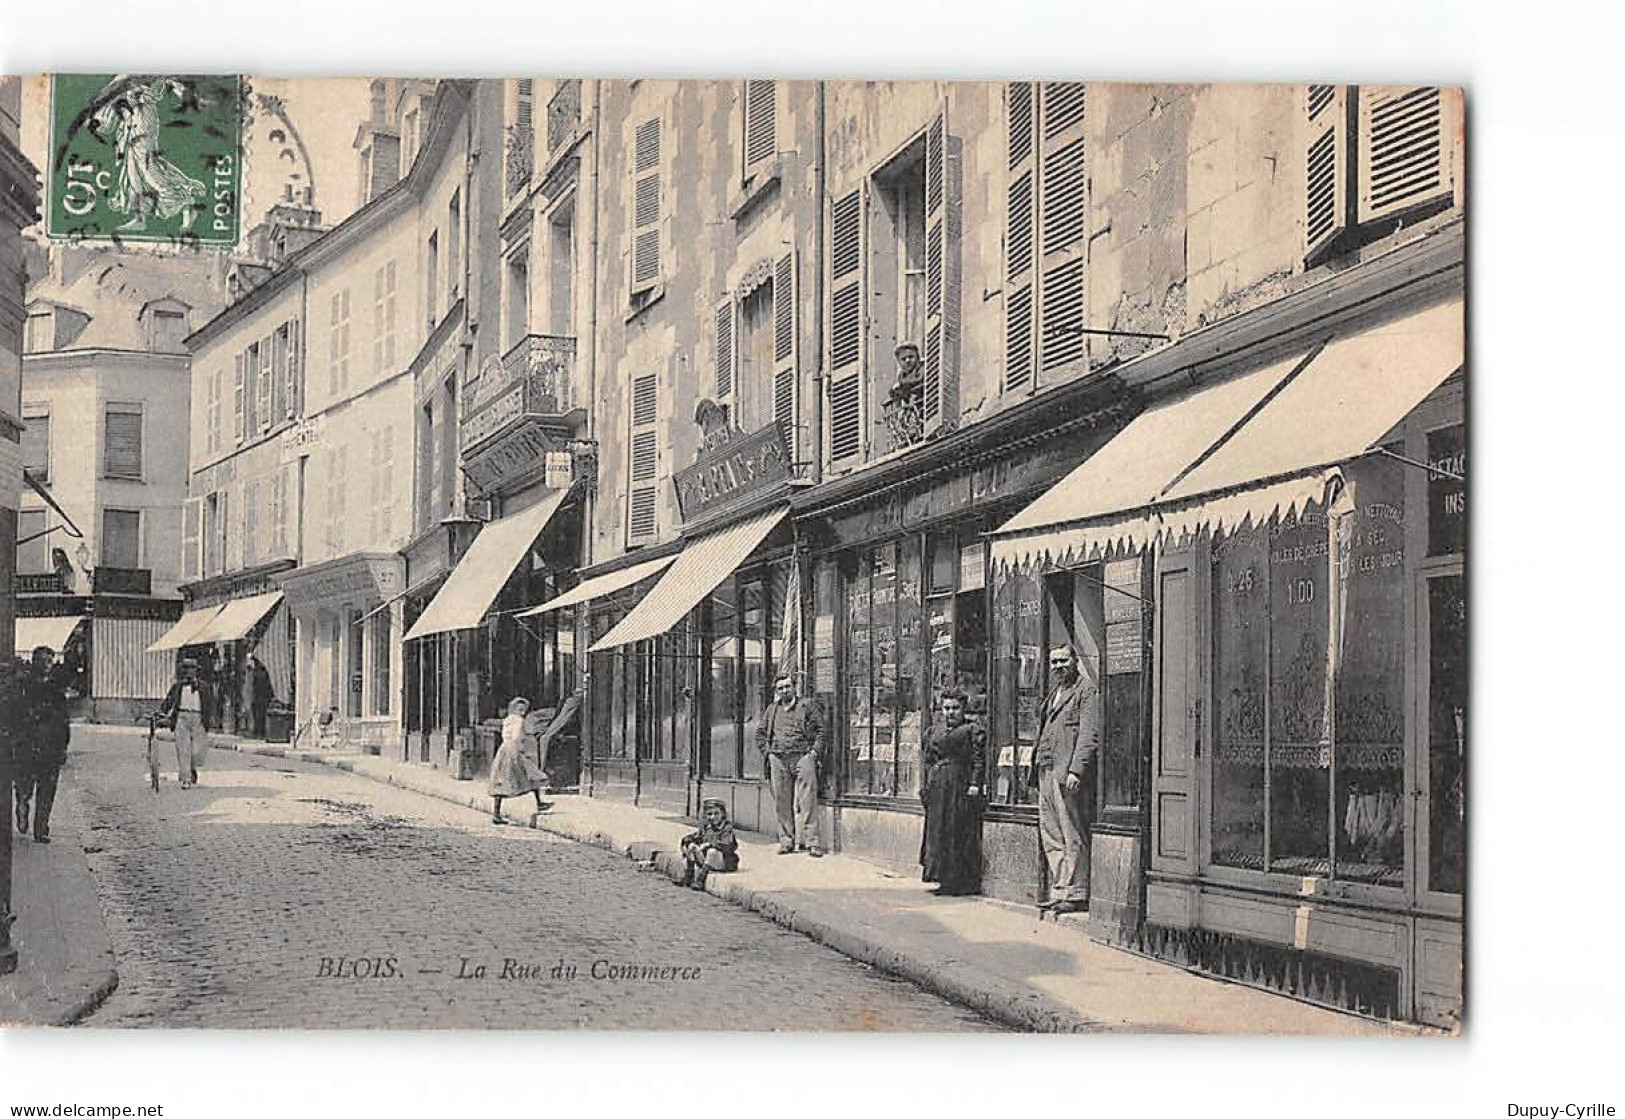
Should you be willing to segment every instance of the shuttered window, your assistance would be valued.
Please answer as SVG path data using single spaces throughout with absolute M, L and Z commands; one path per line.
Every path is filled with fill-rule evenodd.
M 348 288 L 331 296 L 329 311 L 329 393 L 335 397 L 349 387 L 350 335 L 350 293 Z
M 285 324 L 288 340 L 286 374 L 287 378 L 286 397 L 288 419 L 296 418 L 303 414 L 305 391 L 304 367 L 300 319 L 294 319 Z
M 396 302 L 397 277 L 395 261 L 391 260 L 375 270 L 373 319 L 374 339 L 374 368 L 376 376 L 385 376 L 393 370 L 395 360 Z M 455 263 L 448 262 L 448 273 L 455 269 Z
M 22 466 L 26 473 L 42 483 L 48 483 L 50 479 L 50 441 L 51 423 L 49 413 L 40 413 L 26 416 L 21 441 Z
M 832 466 L 861 453 L 866 442 L 863 438 L 863 407 L 865 358 L 864 249 L 866 190 L 860 189 L 832 201 L 829 224 L 828 336 L 830 341 L 830 377 L 828 383 L 827 453 Z
M 634 377 L 631 387 L 629 450 L 629 495 L 627 513 L 627 539 L 629 544 L 647 542 L 658 535 L 657 501 L 660 464 L 658 433 L 658 378 L 654 373 Z
M 1060 379 L 1084 355 L 1085 297 L 1084 275 L 1086 243 L 1087 180 L 1085 123 L 1086 83 L 1048 82 L 1038 84 L 1038 116 L 1040 141 L 1036 155 L 1038 175 L 1038 234 L 1039 270 L 1037 296 L 1038 323 L 1042 325 L 1038 341 L 1038 367 L 1041 378 L 1049 382 Z
M 774 332 L 772 400 L 774 420 L 778 424 L 792 463 L 797 462 L 797 374 L 796 315 L 798 286 L 795 254 L 789 253 L 779 258 L 775 265 L 773 284 L 773 322 Z
M 1453 193 L 1454 92 L 1434 87 L 1363 86 L 1359 91 L 1359 116 L 1360 142 L 1358 219 L 1363 223 L 1393 216 Z
M 104 477 L 116 479 L 139 480 L 143 477 L 143 417 L 141 404 L 121 404 L 109 403 L 106 409 L 105 420 Z
M 958 421 L 959 384 L 962 211 L 961 202 L 961 141 L 950 134 L 945 108 L 927 128 L 925 182 L 926 226 L 926 316 L 922 371 L 923 387 L 921 412 L 927 434 L 941 430 L 954 430 Z
M 716 309 L 714 315 L 714 387 L 716 397 L 720 400 L 727 398 L 732 392 L 735 380 L 736 356 L 736 337 L 735 306 L 731 296 L 725 296 Z
M 250 477 L 244 481 L 241 498 L 241 511 L 242 525 L 241 530 L 242 564 L 248 566 L 260 561 L 260 540 L 259 525 L 263 512 L 260 505 L 261 491 L 259 478 Z
M 288 491 L 290 470 L 296 468 L 296 464 L 283 464 L 274 473 L 270 486 L 270 508 L 269 513 L 270 535 L 267 550 L 271 558 L 279 558 L 291 555 L 288 539 Z
M 104 510 L 100 562 L 105 567 L 132 569 L 141 568 L 140 529 L 141 513 L 137 510 L 124 510 L 108 508 Z
M 268 431 L 275 423 L 278 417 L 272 412 L 274 395 L 273 382 L 275 376 L 273 354 L 273 335 L 268 335 L 259 343 L 255 401 L 256 419 L 254 430 L 260 432 Z
M 236 355 L 234 362 L 234 445 L 242 445 L 246 434 L 246 403 L 247 351 Z
M 636 295 L 656 285 L 662 279 L 662 244 L 663 188 L 661 119 L 655 118 L 643 122 L 635 129 L 630 160 L 631 172 L 632 219 L 630 265 L 631 271 L 631 294 Z
M 1034 83 L 1017 82 L 1006 85 L 1007 145 L 1007 179 L 1005 225 L 1005 391 L 1026 391 L 1034 385 L 1034 311 L 1033 294 L 1035 289 L 1034 246 L 1037 212 L 1035 137 L 1037 117 L 1037 98 Z
M 385 425 L 371 431 L 369 442 L 370 491 L 368 537 L 370 545 L 381 546 L 389 543 L 394 523 L 394 425 Z
M 1347 87 L 1334 85 L 1307 86 L 1304 93 L 1307 127 L 1305 202 L 1305 255 L 1313 257 L 1342 236 L 1348 227 L 1350 161 L 1349 157 L 1350 117 L 1351 104 Z
M 223 371 L 217 368 L 205 376 L 206 403 L 205 410 L 205 427 L 204 436 L 206 453 L 212 454 L 219 449 L 220 441 L 221 406 Z
M 183 505 L 182 532 L 182 577 L 189 582 L 200 577 L 202 568 L 200 551 L 201 543 L 202 498 L 187 498 Z
M 744 82 L 744 174 L 747 179 L 773 159 L 777 151 L 777 83 L 769 80 L 753 80 Z

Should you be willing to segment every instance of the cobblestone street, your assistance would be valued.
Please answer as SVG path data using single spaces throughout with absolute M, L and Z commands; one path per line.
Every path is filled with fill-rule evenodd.
M 449 1027 L 872 1030 L 984 1030 L 996 1028 L 978 1016 L 712 898 L 687 891 L 610 853 L 524 828 L 498 829 L 468 810 L 327 768 L 220 750 L 211 751 L 199 788 L 182 792 L 168 771 L 157 797 L 145 785 L 144 736 L 128 730 L 77 726 L 61 794 L 80 818 L 118 961 L 119 988 L 85 1026 L 405 1028 Z M 656 978 L 607 979 L 606 971 L 664 968 Z

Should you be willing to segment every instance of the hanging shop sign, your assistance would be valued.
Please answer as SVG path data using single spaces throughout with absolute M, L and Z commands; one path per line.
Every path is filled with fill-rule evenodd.
M 680 513 L 684 522 L 692 522 L 725 510 L 736 509 L 752 498 L 789 481 L 790 475 L 789 458 L 779 424 L 771 422 L 748 435 L 723 424 L 701 424 L 706 430 L 705 442 L 695 463 L 673 475 Z
M 524 415 L 508 429 L 464 456 L 462 470 L 469 485 L 475 492 L 484 493 L 508 489 L 519 483 L 547 473 L 548 455 L 561 450 L 540 416 Z
M 291 571 L 279 578 L 291 606 L 303 610 L 344 602 L 382 601 L 399 593 L 403 586 L 401 558 L 395 554 L 358 554 L 308 568 Z

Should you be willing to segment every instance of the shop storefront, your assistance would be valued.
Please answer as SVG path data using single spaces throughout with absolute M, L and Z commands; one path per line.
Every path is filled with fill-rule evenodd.
M 189 606 L 175 626 L 150 648 L 197 660 L 201 677 L 213 686 L 216 708 L 206 716 L 211 727 L 229 734 L 259 736 L 263 730 L 255 724 L 253 657 L 265 668 L 270 684 L 266 715 L 279 731 L 284 728 L 294 699 L 294 628 L 277 578 L 293 569 L 293 560 L 283 559 L 230 574 L 203 580 L 182 587 Z M 157 696 L 166 694 L 168 680 Z
M 1381 311 L 1317 346 L 1149 407 L 1107 447 L 994 535 L 994 597 L 1017 603 L 1016 647 L 1053 641 L 1056 582 L 1097 580 L 1105 587 L 1102 663 L 1108 739 L 1113 735 L 1112 697 L 1131 644 L 1142 664 L 1133 688 L 1148 701 L 1139 749 L 1115 778 L 1109 742 L 1100 771 L 1104 806 L 1129 788 L 1131 807 L 1096 827 L 1091 930 L 1101 938 L 1322 1003 L 1373 1015 L 1449 1023 L 1460 1011 L 1465 815 L 1465 386 L 1461 302 Z M 1135 643 L 1112 634 L 1113 568 L 1135 556 L 1145 627 Z M 1023 698 L 1017 666 L 1015 740 L 1020 741 Z M 1024 635 L 1022 602 L 1041 604 Z
M 395 636 L 399 625 L 399 606 L 379 611 L 375 608 L 398 596 L 404 584 L 401 558 L 397 554 L 363 552 L 284 572 L 276 577 L 295 626 L 295 740 L 299 745 L 361 748 L 379 754 L 399 743 L 400 717 L 396 686 L 401 670 Z

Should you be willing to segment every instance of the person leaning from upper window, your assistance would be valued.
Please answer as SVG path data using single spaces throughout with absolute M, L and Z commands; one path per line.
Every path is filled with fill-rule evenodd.
M 1037 791 L 1040 842 L 1048 872 L 1049 896 L 1039 904 L 1055 912 L 1075 912 L 1087 908 L 1089 893 L 1088 827 L 1092 821 L 1093 771 L 1100 740 L 1100 697 L 1097 685 L 1089 675 L 1081 673 L 1076 653 L 1070 646 L 1057 646 L 1049 652 L 1052 687 L 1042 705 L 1038 738 L 1032 760 L 1032 779 Z
M 822 717 L 816 702 L 798 697 L 793 676 L 785 672 L 775 679 L 775 697 L 757 725 L 755 746 L 765 759 L 773 792 L 780 837 L 779 854 L 791 854 L 801 846 L 814 858 L 824 855 L 813 816 L 818 803 L 818 774 L 823 762 L 825 735 Z
M 207 733 L 204 722 L 206 712 L 212 709 L 215 699 L 211 685 L 199 679 L 198 661 L 187 657 L 179 662 L 177 680 L 171 686 L 158 712 L 159 718 L 167 718 L 173 730 L 177 757 L 177 774 L 180 786 L 184 789 L 193 787 L 198 781 L 198 765 L 208 749 Z
M 979 889 L 982 866 L 981 838 L 982 778 L 986 763 L 986 733 L 982 727 L 966 718 L 966 693 L 953 686 L 942 693 L 940 700 L 941 720 L 932 724 L 923 747 L 924 779 L 920 790 L 925 816 L 920 856 L 923 882 L 938 883 L 937 895 L 956 896 L 975 893 Z
M 501 744 L 492 763 L 489 787 L 493 800 L 492 823 L 504 826 L 507 822 L 502 813 L 502 802 L 505 797 L 522 795 L 527 792 L 534 794 L 538 813 L 544 810 L 542 792 L 550 781 L 543 764 L 531 756 L 538 747 L 538 737 L 529 719 L 530 703 L 526 697 L 516 696 L 510 701 L 507 714 L 502 723 Z

